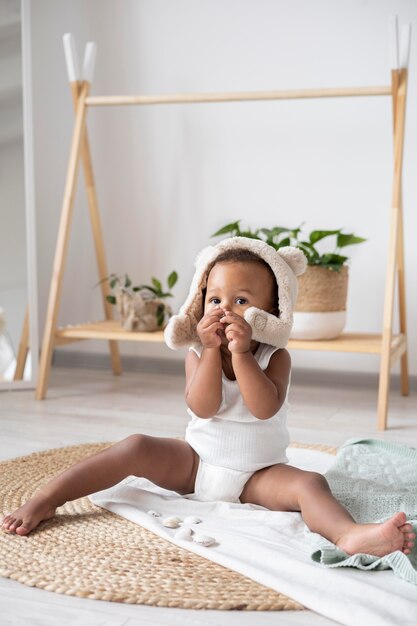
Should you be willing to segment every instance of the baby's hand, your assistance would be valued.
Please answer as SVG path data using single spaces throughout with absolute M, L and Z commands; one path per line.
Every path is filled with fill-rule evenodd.
M 231 352 L 240 353 L 247 352 L 249 351 L 252 337 L 252 328 L 246 321 L 244 318 L 230 311 L 225 311 L 224 315 L 219 322 L 225 326 L 225 334 L 228 341 L 228 347 Z
M 224 326 L 220 322 L 220 318 L 224 315 L 224 311 L 219 307 L 216 308 L 205 314 L 197 325 L 197 332 L 203 346 L 207 348 L 219 348 L 222 342 L 220 334 L 224 331 Z

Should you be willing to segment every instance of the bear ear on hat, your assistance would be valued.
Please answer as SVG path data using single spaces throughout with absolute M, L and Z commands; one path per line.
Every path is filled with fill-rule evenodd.
M 305 255 L 302 250 L 294 246 L 285 246 L 278 249 L 277 252 L 281 257 L 289 266 L 292 270 L 296 276 L 298 276 L 304 273 L 306 269 L 307 265 L 307 259 Z

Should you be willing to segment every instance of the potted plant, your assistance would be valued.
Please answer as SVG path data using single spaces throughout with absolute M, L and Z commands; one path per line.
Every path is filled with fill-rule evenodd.
M 177 283 L 178 275 L 174 270 L 167 278 L 167 290 L 163 288 L 161 281 L 156 278 L 152 277 L 150 285 L 141 285 L 133 286 L 131 280 L 127 274 L 123 275 L 113 274 L 103 280 L 108 281 L 112 294 L 107 296 L 107 301 L 114 305 L 120 315 L 123 328 L 129 331 L 135 331 L 150 332 L 164 329 L 172 313 L 171 307 L 165 301 L 167 297 L 172 297 L 170 290 Z
M 306 272 L 298 278 L 299 291 L 294 313 L 294 325 L 290 338 L 312 340 L 335 338 L 341 334 L 346 322 L 346 307 L 348 283 L 348 257 L 341 254 L 347 246 L 361 243 L 367 240 L 352 233 L 343 233 L 342 229 L 328 230 L 314 230 L 302 236 L 302 226 L 295 228 L 278 227 L 240 230 L 240 220 L 223 227 L 211 236 L 225 235 L 250 237 L 264 241 L 277 249 L 284 246 L 292 245 L 301 249 L 306 255 L 308 264 Z M 320 248 L 325 239 L 327 244 L 331 240 L 333 244 L 331 251 L 322 252 Z

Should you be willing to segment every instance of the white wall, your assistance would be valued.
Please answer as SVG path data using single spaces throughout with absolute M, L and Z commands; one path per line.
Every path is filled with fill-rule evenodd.
M 110 272 L 129 272 L 134 280 L 145 281 L 152 275 L 163 277 L 175 268 L 180 276 L 174 308 L 184 300 L 192 273 L 192 260 L 216 229 L 239 218 L 250 226 L 297 225 L 305 220 L 307 228 L 342 228 L 368 238 L 369 242 L 351 250 L 351 274 L 347 330 L 377 332 L 381 330 L 392 174 L 392 135 L 391 104 L 389 98 L 213 104 L 96 109 L 89 112 L 89 127 Z M 417 25 L 417 3 L 413 0 L 226 0 L 71 0 L 38 0 L 32 3 L 38 247 L 41 330 L 44 319 L 73 120 L 62 47 L 62 33 L 74 32 L 80 54 L 87 39 L 98 42 L 94 95 L 222 91 L 345 86 L 387 85 L 390 80 L 388 45 L 388 15 L 397 13 L 401 21 Z M 101 318 L 99 290 L 92 290 L 97 278 L 84 191 L 79 191 L 77 198 L 60 318 L 62 324 Z M 411 372 L 417 375 L 416 337 L 417 290 L 412 289 L 416 283 L 417 249 L 415 245 L 417 192 L 413 174 L 417 166 L 416 43 L 411 53 L 404 182 L 405 232 Z M 294 352 L 294 366 L 378 372 L 378 359 L 372 356 Z M 179 358 L 162 345 L 124 345 L 123 353 Z M 84 342 L 65 349 L 107 351 L 104 343 Z

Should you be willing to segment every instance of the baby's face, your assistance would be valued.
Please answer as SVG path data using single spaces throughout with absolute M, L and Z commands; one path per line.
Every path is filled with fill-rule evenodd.
M 251 307 L 256 307 L 271 313 L 273 309 L 273 298 L 274 280 L 266 267 L 256 262 L 231 262 L 227 261 L 215 265 L 208 276 L 206 295 L 204 305 L 204 312 L 208 313 L 216 307 L 235 313 L 243 317 L 245 310 Z

